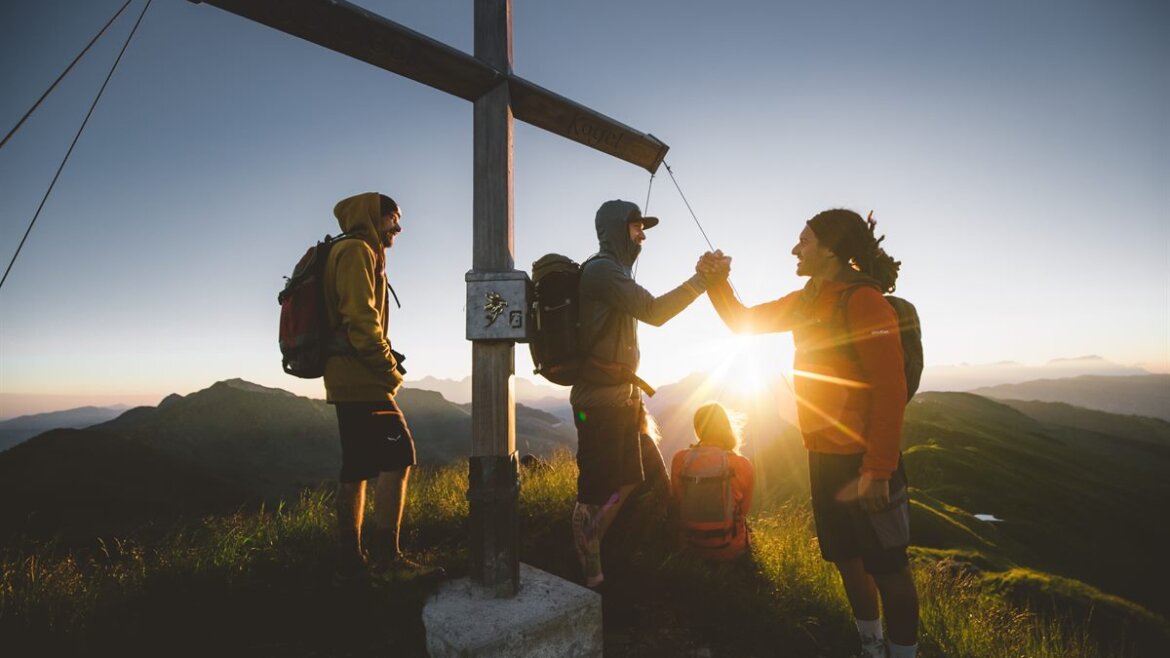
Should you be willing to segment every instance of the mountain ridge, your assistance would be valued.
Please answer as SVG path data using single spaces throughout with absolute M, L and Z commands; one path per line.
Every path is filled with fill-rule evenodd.
M 974 389 L 970 392 L 990 398 L 1045 402 L 1061 402 L 1083 408 L 1125 415 L 1146 416 L 1170 421 L 1170 374 L 1147 374 L 1123 376 L 1081 375 L 1073 377 L 1038 379 L 1012 384 L 1004 384 Z
M 335 479 L 341 462 L 335 413 L 331 405 L 322 400 L 299 396 L 287 391 L 235 378 L 216 382 L 206 388 L 186 395 L 169 394 L 156 406 L 137 406 L 89 428 L 97 432 L 113 433 L 170 458 L 195 465 L 201 472 L 226 479 L 256 498 L 272 499 L 292 496 L 303 487 Z M 415 437 L 419 463 L 447 463 L 467 454 L 470 448 L 470 410 L 445 399 L 437 392 L 403 388 L 397 397 Z M 541 411 L 517 405 L 517 449 L 547 457 L 555 451 L 568 448 L 576 434 L 562 420 Z
M 88 405 L 57 411 L 30 414 L 0 421 L 0 452 L 5 450 L 41 433 L 57 428 L 79 429 L 110 420 L 131 407 L 125 405 L 105 406 Z

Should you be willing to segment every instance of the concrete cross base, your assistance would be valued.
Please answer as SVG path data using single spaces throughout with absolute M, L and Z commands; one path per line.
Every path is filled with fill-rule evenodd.
M 529 657 L 598 658 L 602 656 L 602 618 L 601 597 L 588 589 L 528 565 L 520 563 L 520 587 L 517 596 L 507 599 L 491 598 L 482 587 L 465 578 L 447 583 L 427 601 L 423 611 L 428 653 L 433 658 Z

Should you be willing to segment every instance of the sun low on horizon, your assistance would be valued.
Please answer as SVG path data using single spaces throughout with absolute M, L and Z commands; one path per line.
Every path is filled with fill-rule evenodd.
M 769 349 L 764 349 L 765 339 L 755 335 L 737 335 L 712 341 L 711 350 L 717 359 L 708 376 L 708 382 L 713 386 L 730 389 L 738 395 L 745 396 L 761 393 L 769 387 L 778 375 L 791 381 L 793 348 L 789 345 L 785 350 L 783 341 L 768 345 Z

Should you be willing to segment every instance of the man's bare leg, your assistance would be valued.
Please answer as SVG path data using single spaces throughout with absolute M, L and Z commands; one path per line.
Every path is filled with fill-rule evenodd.
M 601 556 L 600 545 L 605 533 L 620 510 L 622 505 L 636 485 L 624 485 L 603 505 L 576 504 L 572 518 L 572 525 L 574 536 L 574 543 L 585 578 L 585 584 L 589 587 L 599 586 L 604 580 L 601 565 Z
M 861 558 L 855 558 L 834 563 L 839 571 L 846 593 L 854 615 L 858 619 L 868 620 L 879 619 L 879 606 L 878 591 L 872 576 L 864 570 Z
M 879 614 L 879 594 L 873 577 L 866 571 L 860 557 L 835 563 L 840 574 L 855 620 L 861 644 L 862 656 L 868 658 L 886 655 L 886 644 Z
M 890 642 L 908 647 L 916 644 L 919 618 L 918 596 L 910 569 L 907 567 L 898 572 L 873 577 L 879 590 Z
M 399 470 L 380 473 L 375 483 L 373 517 L 377 554 L 372 556 L 376 561 L 383 562 L 397 558 L 401 552 L 400 541 L 400 530 L 405 504 L 410 467 Z
M 364 564 L 364 559 L 361 546 L 361 528 L 364 514 L 366 481 L 358 482 L 339 482 L 336 498 L 339 561 L 344 565 L 354 566 Z

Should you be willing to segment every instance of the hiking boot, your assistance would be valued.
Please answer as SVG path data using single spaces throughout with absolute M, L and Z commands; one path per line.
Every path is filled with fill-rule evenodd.
M 332 578 L 333 586 L 343 588 L 360 588 L 369 584 L 370 574 L 368 565 L 364 559 L 351 558 L 339 560 Z
M 858 654 L 859 658 L 888 658 L 886 643 L 884 638 L 869 638 L 863 637 L 861 644 L 861 652 Z
M 604 598 L 608 588 L 604 579 L 591 585 L 587 583 L 585 585 L 586 589 L 599 595 Z
M 379 562 L 375 569 L 374 579 L 383 583 L 415 581 L 438 579 L 445 577 L 446 573 L 442 567 L 423 565 L 408 558 L 400 553 L 389 560 Z

